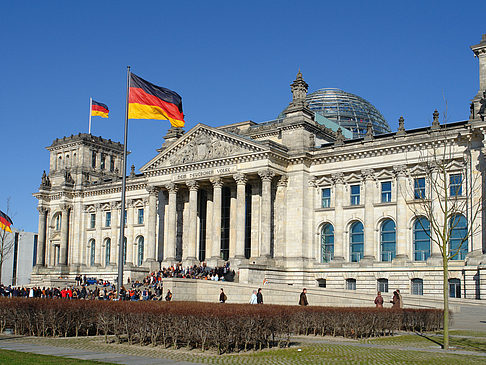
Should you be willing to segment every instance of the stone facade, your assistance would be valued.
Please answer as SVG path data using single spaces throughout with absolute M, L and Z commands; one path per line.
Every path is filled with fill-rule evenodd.
M 441 125 L 437 111 L 433 113 L 433 125 L 406 131 L 404 119 L 400 118 L 398 132 L 374 136 L 370 131 L 364 138 L 345 140 L 341 130 L 335 132 L 317 123 L 305 100 L 308 87 L 299 70 L 296 80 L 291 84 L 292 101 L 284 112 L 285 118 L 261 124 L 248 121 L 215 128 L 200 123 L 186 133 L 180 128 L 171 128 L 156 156 L 140 169 L 140 174 L 131 173 L 127 180 L 125 276 L 135 279 L 151 271 L 181 261 L 185 266 L 204 261 L 212 267 L 228 259 L 237 270 L 240 283 L 270 282 L 353 290 L 371 293 L 384 288 L 400 288 L 402 293 L 439 296 L 441 291 L 441 261 L 438 246 L 426 241 L 417 230 L 417 201 L 428 200 L 435 209 L 440 209 L 439 196 L 434 195 L 434 186 L 423 186 L 423 197 L 416 179 L 423 176 L 424 154 L 444 153 L 447 145 L 447 177 L 460 186 L 464 210 L 455 213 L 462 216 L 470 229 L 463 254 L 450 262 L 450 279 L 458 279 L 460 295 L 469 298 L 486 298 L 486 235 L 484 230 L 482 208 L 475 215 L 472 208 L 483 202 L 485 135 L 484 98 L 474 97 L 469 120 Z M 44 176 L 38 193 L 34 194 L 39 200 L 39 232 L 37 264 L 32 281 L 62 276 L 70 278 L 77 274 L 115 279 L 117 270 L 119 237 L 122 145 L 90 135 L 82 134 L 55 141 L 48 149 L 51 153 L 50 172 Z M 480 56 L 481 88 L 486 75 L 482 55 L 486 47 L 484 40 L 472 49 Z M 472 180 L 479 180 L 480 189 L 473 189 Z

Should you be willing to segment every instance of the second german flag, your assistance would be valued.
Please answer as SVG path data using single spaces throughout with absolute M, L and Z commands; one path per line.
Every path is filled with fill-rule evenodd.
M 129 108 L 128 119 L 146 119 L 169 120 L 173 127 L 184 127 L 184 118 L 182 110 L 182 99 L 180 95 L 173 91 L 162 87 L 157 86 L 131 73 L 130 76 L 129 101 Z

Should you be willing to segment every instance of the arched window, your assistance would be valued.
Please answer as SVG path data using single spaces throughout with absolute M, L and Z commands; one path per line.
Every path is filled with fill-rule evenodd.
M 411 285 L 412 283 L 411 290 L 412 288 L 411 293 L 413 295 L 423 295 L 423 279 L 417 278 L 415 278 L 411 280 Z
M 395 222 L 390 219 L 386 219 L 381 225 L 380 231 L 381 251 L 381 261 L 391 261 L 395 258 L 396 254 L 396 229 Z
M 138 266 L 140 266 L 143 264 L 144 254 L 144 237 L 142 236 L 141 235 L 138 239 Z
M 415 220 L 413 227 L 413 233 L 414 261 L 426 261 L 430 256 L 430 223 L 428 219 L 424 217 L 420 217 Z
M 334 228 L 332 224 L 328 223 L 322 227 L 321 232 L 321 262 L 328 262 L 332 260 L 334 255 Z
M 454 256 L 450 258 L 453 260 L 464 260 L 467 254 L 468 250 L 468 245 L 467 230 L 468 232 L 467 221 L 463 215 L 459 214 L 452 217 L 449 222 L 451 231 L 450 230 L 449 252 L 449 256 Z
M 105 241 L 105 265 L 109 265 L 110 263 L 111 245 L 111 240 L 110 238 L 106 238 Z
M 364 248 L 364 240 L 363 225 L 360 221 L 356 221 L 351 225 L 350 234 L 350 262 L 359 262 L 363 256 Z
M 61 214 L 58 214 L 55 219 L 55 230 L 57 230 L 57 231 L 61 230 Z
M 89 241 L 90 259 L 90 266 L 94 266 L 95 264 L 95 258 L 96 246 L 94 238 Z
M 356 290 L 356 279 L 352 278 L 348 278 L 350 279 L 346 279 L 346 290 Z

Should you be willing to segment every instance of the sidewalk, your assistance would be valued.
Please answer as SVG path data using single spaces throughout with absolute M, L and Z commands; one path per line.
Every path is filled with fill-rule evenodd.
M 41 345 L 16 341 L 15 337 L 7 338 L 2 337 L 0 340 L 0 349 L 39 354 L 86 360 L 90 360 L 117 364 L 144 365 L 154 364 L 181 365 L 195 364 L 192 362 L 183 362 L 174 360 L 139 356 L 135 356 L 117 353 L 90 351 L 79 349 L 64 347 L 51 346 Z

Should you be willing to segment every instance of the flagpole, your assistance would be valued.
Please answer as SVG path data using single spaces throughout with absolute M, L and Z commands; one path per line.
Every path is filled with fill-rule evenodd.
M 124 142 L 123 165 L 122 185 L 121 198 L 120 221 L 120 234 L 119 241 L 118 264 L 118 279 L 117 284 L 118 286 L 117 291 L 118 299 L 120 299 L 120 295 L 123 284 L 123 272 L 125 249 L 125 239 L 124 235 L 125 223 L 125 202 L 126 180 L 127 156 L 127 143 L 128 121 L 129 99 L 130 75 L 130 66 L 127 66 L 127 78 L 126 101 L 125 123 L 124 130 Z
M 90 96 L 90 106 L 89 111 L 90 109 L 89 114 L 89 134 L 91 134 L 91 126 L 92 110 L 92 99 Z

